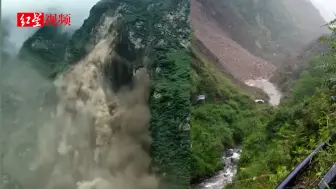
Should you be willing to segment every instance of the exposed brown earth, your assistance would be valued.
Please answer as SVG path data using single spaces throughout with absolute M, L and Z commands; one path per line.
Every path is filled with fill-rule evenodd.
M 194 36 L 210 51 L 207 51 L 213 54 L 209 56 L 216 56 L 219 64 L 217 67 L 221 66 L 223 67 L 218 69 L 224 69 L 228 71 L 234 77 L 240 80 L 244 81 L 250 79 L 254 79 L 262 77 L 267 78 L 273 74 L 275 70 L 275 66 L 255 56 L 250 53 L 229 37 L 227 35 L 224 31 L 220 29 L 216 22 L 206 15 L 206 14 L 202 9 L 202 5 L 195 0 L 190 0 L 190 7 L 191 11 L 190 16 L 191 24 L 194 31 Z

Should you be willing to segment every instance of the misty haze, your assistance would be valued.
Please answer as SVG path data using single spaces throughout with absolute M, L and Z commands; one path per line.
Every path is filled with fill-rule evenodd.
M 0 76 L 0 189 L 215 189 L 290 189 L 336 188 L 335 164 L 336 150 L 335 136 L 336 126 L 335 106 L 336 98 L 335 65 L 336 33 L 335 24 L 336 2 L 331 0 L 127 0 L 39 1 L 3 0 L 2 5 L 3 42 Z M 39 12 L 71 15 L 71 26 L 28 28 L 16 27 L 17 12 Z

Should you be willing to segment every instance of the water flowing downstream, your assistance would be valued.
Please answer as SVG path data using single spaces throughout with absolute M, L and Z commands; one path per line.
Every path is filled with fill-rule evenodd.
M 249 80 L 244 83 L 249 86 L 254 87 L 261 89 L 268 95 L 270 99 L 269 98 L 269 103 L 274 106 L 275 106 L 279 105 L 282 95 L 281 93 L 274 84 L 273 84 L 266 79 L 257 79 L 253 80 Z
M 222 158 L 223 162 L 223 170 L 222 170 L 212 177 L 206 180 L 199 184 L 196 188 L 199 189 L 221 189 L 233 181 L 235 175 L 236 175 L 238 167 L 237 165 L 242 151 L 240 148 L 236 148 L 232 149 L 229 149 L 225 151 Z M 245 82 L 246 85 L 262 89 L 269 97 L 269 102 L 272 106 L 276 106 L 279 105 L 282 96 L 281 92 L 277 89 L 277 87 L 266 79 L 256 79 L 254 80 L 249 80 Z
M 236 175 L 238 167 L 237 166 L 238 160 L 239 162 L 240 155 L 242 151 L 240 148 L 235 148 L 233 149 L 229 149 L 223 154 L 222 159 L 223 165 L 223 169 L 214 176 L 206 180 L 199 184 L 196 188 L 199 189 L 222 189 L 228 184 L 232 182 L 235 175 Z

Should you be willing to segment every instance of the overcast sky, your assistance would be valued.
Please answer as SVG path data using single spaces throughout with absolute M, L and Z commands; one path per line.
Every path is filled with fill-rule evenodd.
M 9 18 L 10 22 L 11 20 L 13 25 L 9 26 L 11 32 L 10 41 L 12 41 L 18 49 L 22 45 L 23 41 L 33 33 L 35 29 L 29 28 L 16 28 L 16 13 L 18 12 L 45 11 L 51 8 L 57 8 L 62 12 L 66 14 L 71 14 L 71 24 L 76 27 L 81 26 L 85 18 L 87 18 L 90 8 L 99 0 L 2 0 L 2 17 Z M 336 12 L 336 0 L 311 0 L 315 6 L 319 9 L 321 13 L 326 20 L 330 20 L 336 17 L 332 14 Z
M 334 13 L 336 13 L 336 0 L 311 0 L 315 6 L 319 9 L 322 16 L 328 21 L 335 19 L 335 17 Z
M 1 6 L 2 17 L 6 19 L 6 18 L 12 22 L 10 26 L 9 26 L 11 33 L 10 37 L 10 41 L 17 47 L 15 48 L 20 48 L 22 44 L 35 30 L 32 28 L 16 28 L 16 12 L 23 12 L 42 11 L 44 12 L 51 8 L 56 8 L 61 12 L 65 14 L 71 14 L 71 24 L 75 27 L 80 27 L 85 19 L 88 17 L 91 7 L 99 1 L 97 0 L 2 0 L 2 8 Z

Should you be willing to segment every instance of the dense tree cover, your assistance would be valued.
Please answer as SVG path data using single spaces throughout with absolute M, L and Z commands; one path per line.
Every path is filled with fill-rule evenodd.
M 163 49 L 159 48 L 155 50 L 156 55 L 153 63 L 151 67 L 156 69 L 150 69 L 152 74 L 152 93 L 150 102 L 150 106 L 152 114 L 151 123 L 151 128 L 153 139 L 153 149 L 152 151 L 155 165 L 160 165 L 161 172 L 165 172 L 168 176 L 165 180 L 169 184 L 169 188 L 188 188 L 189 186 L 190 163 L 189 130 L 184 127 L 187 123 L 186 119 L 187 119 L 190 107 L 189 96 L 190 98 L 190 73 L 189 68 L 190 62 L 189 57 L 185 49 L 177 46 L 175 48 L 167 49 Z
M 191 175 L 192 183 L 198 180 L 211 175 L 222 168 L 221 159 L 221 155 L 226 148 L 232 147 L 240 143 L 244 137 L 244 130 L 251 125 L 244 117 L 253 117 L 251 110 L 256 108 L 255 104 L 251 102 L 251 97 L 237 87 L 226 77 L 209 62 L 205 60 L 195 48 L 191 49 L 192 65 L 191 76 L 191 90 L 192 96 L 200 95 L 202 94 L 206 96 L 206 100 L 204 104 L 193 106 L 191 110 L 191 131 L 190 135 L 192 156 Z
M 334 78 L 336 61 L 335 57 L 335 35 L 328 38 L 323 38 L 330 46 L 329 53 L 313 57 L 309 61 L 309 65 L 301 74 L 292 91 L 292 98 L 283 101 L 277 108 L 263 105 L 251 105 L 245 97 L 237 88 L 232 88 L 229 82 L 208 65 L 201 61 L 193 61 L 193 65 L 197 62 L 198 64 L 192 73 L 192 79 L 193 92 L 206 94 L 211 99 L 204 104 L 192 108 L 192 128 L 191 132 L 192 156 L 192 179 L 199 179 L 210 175 L 222 168 L 221 159 L 222 152 L 227 148 L 236 145 L 242 145 L 243 150 L 239 164 L 238 174 L 233 184 L 226 187 L 239 189 L 250 188 L 274 188 L 308 155 L 322 142 L 328 139 L 336 128 L 335 106 L 329 97 L 334 94 L 335 82 Z M 331 143 L 327 148 L 319 152 L 309 169 L 302 177 L 297 184 L 305 188 L 313 188 L 334 163 L 336 155 L 336 144 Z M 226 96 L 226 100 L 221 101 L 215 99 Z
M 239 163 L 239 171 L 235 183 L 229 187 L 236 188 L 273 188 L 280 182 L 308 155 L 321 143 L 327 140 L 336 129 L 335 104 L 330 100 L 330 96 L 334 94 L 334 88 L 333 79 L 335 72 L 333 68 L 336 63 L 335 54 L 335 37 L 324 38 L 330 45 L 330 50 L 327 54 L 312 58 L 309 67 L 303 71 L 293 90 L 293 97 L 280 105 L 278 108 L 272 109 L 265 119 L 252 126 L 253 128 L 248 136 L 243 140 L 243 151 L 241 159 Z M 336 144 L 331 143 L 328 147 L 320 152 L 314 160 L 309 168 L 300 179 L 297 184 L 304 188 L 311 188 L 315 187 L 322 177 L 329 169 L 333 164 L 335 160 L 335 156 Z M 257 115 L 253 120 L 260 120 L 266 116 Z

